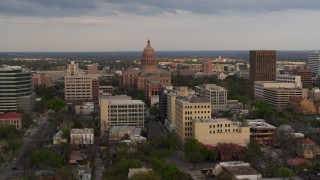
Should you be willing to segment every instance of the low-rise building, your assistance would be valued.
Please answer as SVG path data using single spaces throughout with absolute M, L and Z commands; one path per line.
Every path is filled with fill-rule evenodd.
M 131 136 L 133 136 L 137 134 L 140 135 L 141 133 L 141 128 L 134 127 L 130 126 L 112 126 L 109 130 L 109 141 L 112 142 L 118 142 L 122 140 L 129 140 Z
M 129 168 L 128 176 L 128 180 L 129 179 L 133 176 L 138 173 L 146 173 L 150 171 L 152 171 L 152 169 L 147 168 L 143 167 L 141 168 Z
M 248 125 L 250 128 L 250 140 L 254 142 L 258 142 L 261 145 L 275 145 L 276 141 L 276 134 L 277 128 L 265 122 L 265 120 L 261 119 L 257 119 L 255 120 L 246 120 Z
M 253 168 L 251 166 L 249 163 L 245 163 L 240 161 L 228 161 L 224 162 L 221 162 L 215 166 L 215 174 L 217 177 L 220 173 L 225 172 L 231 175 L 232 176 L 232 180 L 238 180 L 242 179 L 251 180 L 257 180 L 262 178 L 262 174 L 260 172 Z
M 75 178 L 75 179 L 80 180 L 91 180 L 92 178 L 92 168 L 88 167 L 76 167 L 72 169 L 72 172 Z
M 94 102 L 83 102 L 83 104 L 81 105 L 76 105 L 75 107 L 75 111 L 76 115 L 90 115 L 94 110 Z
M 320 155 L 320 146 L 317 145 L 316 142 L 308 138 L 303 138 L 305 139 L 300 139 L 297 144 L 297 155 L 304 158 L 311 159 L 315 158 L 316 156 Z
M 14 112 L 10 112 L 0 115 L 0 124 L 8 125 L 12 125 L 16 127 L 16 129 L 20 129 L 22 128 L 22 124 L 21 120 L 23 116 L 22 114 Z
M 217 152 L 218 159 L 222 161 L 238 160 L 243 153 L 244 149 L 246 149 L 242 146 L 237 144 L 227 143 L 229 144 L 218 144 L 217 146 L 213 146 L 207 145 L 206 146 L 208 150 L 212 150 Z
M 270 88 L 286 88 L 290 89 L 297 88 L 301 88 L 301 82 L 300 84 L 298 83 L 286 82 L 268 81 L 255 81 L 254 84 L 254 98 L 260 100 L 265 100 L 265 89 Z
M 250 131 L 249 127 L 244 127 L 225 118 L 218 118 L 216 119 L 202 119 L 194 120 L 193 125 L 193 130 L 194 138 L 198 140 L 200 142 L 207 145 L 217 146 L 218 144 L 225 143 L 231 143 L 238 144 L 245 147 L 250 140 Z
M 222 111 L 226 110 L 227 106 L 227 90 L 223 87 L 218 86 L 215 84 L 204 84 L 200 86 L 197 86 L 196 88 L 198 93 L 203 97 L 209 99 L 211 103 L 211 107 L 213 112 L 218 111 Z
M 92 128 L 85 128 L 83 129 L 71 129 L 70 134 L 70 144 L 75 145 L 87 145 L 94 144 L 94 129 Z
M 53 136 L 53 144 L 58 144 L 67 143 L 67 138 L 64 138 L 63 136 L 63 132 L 64 131 L 60 130 Z
M 312 100 L 300 97 L 294 96 L 290 97 L 289 98 L 289 103 L 288 108 L 293 110 L 293 112 L 297 114 L 310 115 L 317 114 L 317 109 L 314 102 Z

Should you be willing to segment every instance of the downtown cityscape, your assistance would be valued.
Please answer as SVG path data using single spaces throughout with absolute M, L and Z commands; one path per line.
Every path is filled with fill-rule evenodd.
M 266 2 L 241 0 L 237 1 L 160 1 L 127 1 L 73 0 L 45 2 L 40 1 L 4 0 L 0 5 L 0 38 L 2 42 L 0 46 L 0 179 L 7 180 L 196 180 L 275 180 L 290 179 L 295 180 L 320 179 L 320 53 L 317 34 L 320 27 L 313 21 L 319 16 L 320 2 L 307 0 L 303 3 L 297 0 L 278 2 L 274 1 Z

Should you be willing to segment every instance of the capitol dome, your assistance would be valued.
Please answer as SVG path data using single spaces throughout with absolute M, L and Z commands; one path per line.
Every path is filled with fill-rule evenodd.
M 143 54 L 143 58 L 154 58 L 155 56 L 155 52 L 153 48 L 152 48 L 150 44 L 150 40 L 148 38 L 147 45 L 144 49 Z
M 144 70 L 156 70 L 157 68 L 157 62 L 155 56 L 155 52 L 153 48 L 152 48 L 150 44 L 150 40 L 148 38 L 147 45 L 144 49 L 143 54 L 141 60 L 141 69 Z

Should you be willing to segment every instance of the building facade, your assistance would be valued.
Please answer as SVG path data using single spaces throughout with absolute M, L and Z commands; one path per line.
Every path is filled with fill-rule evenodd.
M 91 64 L 87 66 L 87 70 L 88 68 L 87 73 L 88 74 L 98 74 L 98 64 Z
M 193 124 L 196 120 L 201 119 L 205 120 L 206 119 L 211 119 L 211 104 L 209 100 L 204 98 L 193 96 L 195 97 L 193 97 L 189 99 L 188 98 L 176 99 L 175 120 L 175 131 L 181 143 L 183 144 L 194 137 Z
M 276 132 L 277 128 L 265 122 L 265 120 L 261 119 L 258 119 L 254 120 L 246 120 L 248 125 L 250 128 L 250 140 L 253 142 L 257 142 L 261 145 L 259 146 L 271 146 L 276 144 Z
M 212 62 L 210 61 L 204 61 L 203 64 L 203 73 L 207 74 L 212 73 Z
M 208 119 L 204 120 L 200 119 L 194 121 L 193 124 L 193 129 L 194 139 L 196 139 L 200 142 L 207 145 L 216 146 L 219 144 L 226 143 L 231 143 L 238 144 L 242 146 L 247 146 L 247 143 L 251 142 L 250 141 L 250 128 L 248 127 L 244 127 L 225 118 L 219 118 L 215 119 Z
M 15 111 L 19 109 L 19 108 L 23 110 L 27 113 L 31 113 L 33 109 L 35 102 L 35 95 L 32 91 L 32 72 L 24 72 L 20 66 L 4 66 L 0 68 L 0 112 L 6 112 Z
M 309 55 L 307 63 L 307 65 L 314 74 L 320 75 L 320 53 L 319 51 L 315 51 L 317 52 L 314 52 L 310 54 Z
M 212 111 L 214 112 L 218 111 L 222 111 L 226 110 L 227 106 L 228 106 L 227 101 L 227 91 L 225 88 L 218 86 L 214 84 L 204 84 L 201 86 L 196 87 L 199 94 L 203 95 L 201 96 L 203 97 L 210 100 L 211 104 Z
M 106 132 L 110 127 L 115 126 L 131 126 L 139 128 L 143 128 L 144 126 L 145 108 L 145 103 L 140 100 L 133 100 L 125 98 L 118 99 L 114 99 L 107 97 L 101 97 L 100 100 L 100 110 L 101 128 L 101 132 L 102 134 L 106 134 Z
M 77 75 L 66 75 L 65 78 L 65 84 L 64 82 L 65 88 L 65 101 L 68 103 L 74 103 L 78 104 L 83 102 L 87 102 L 98 101 L 99 91 L 99 82 L 97 78 L 97 77 L 90 75 L 83 74 L 79 74 Z
M 292 96 L 290 97 L 289 98 L 289 103 L 288 108 L 293 110 L 292 111 L 296 114 L 309 115 L 311 115 L 317 114 L 317 108 L 315 104 L 312 100 L 300 97 Z
M 152 48 L 150 44 L 150 40 L 148 40 L 147 45 L 143 52 L 141 60 L 141 69 L 129 69 L 122 74 L 122 82 L 121 82 L 123 87 L 141 89 L 145 90 L 146 96 L 147 98 L 151 98 L 153 96 L 158 96 L 159 92 L 161 86 L 167 86 L 171 85 L 171 74 L 169 71 L 161 70 L 157 69 L 157 62 L 154 49 Z
M 21 120 L 23 116 L 22 114 L 14 112 L 7 112 L 9 113 L 1 114 L 0 117 L 0 125 L 12 125 L 16 127 L 16 129 L 20 129 L 22 128 L 22 124 Z
M 289 102 L 289 97 L 294 96 L 303 97 L 307 97 L 307 90 L 305 89 L 301 89 L 295 88 L 297 89 L 281 88 L 266 88 L 264 91 L 264 100 L 268 102 L 274 109 L 278 110 L 282 110 L 286 108 Z
M 71 129 L 70 134 L 70 144 L 73 145 L 90 145 L 94 144 L 94 129 L 92 128 L 85 128 L 83 129 Z
M 300 84 L 292 83 L 279 82 L 273 81 L 255 81 L 254 86 L 254 98 L 258 100 L 265 100 L 264 93 L 265 89 L 270 88 L 290 88 L 288 89 L 296 88 L 300 88 L 302 87 L 298 85 Z
M 297 68 L 294 72 L 293 70 L 294 74 L 295 74 L 301 77 L 301 80 L 303 88 L 307 88 L 312 87 L 312 71 L 310 69 L 302 68 Z
M 250 67 L 249 80 L 247 88 L 247 94 L 250 98 L 254 99 L 254 82 L 257 81 L 275 81 L 276 77 L 276 51 L 272 50 L 251 50 L 249 54 L 250 62 Z

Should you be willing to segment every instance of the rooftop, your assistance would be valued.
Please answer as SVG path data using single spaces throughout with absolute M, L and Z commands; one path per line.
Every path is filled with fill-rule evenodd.
M 190 98 L 189 102 L 194 103 L 205 103 L 210 102 L 210 100 L 202 97 L 198 97 L 194 96 L 191 98 Z
M 71 129 L 70 134 L 89 134 L 87 133 L 93 134 L 94 133 L 94 129 L 92 128 L 85 128 L 83 129 Z
M 110 100 L 110 105 L 130 105 L 139 104 L 143 104 L 145 103 L 140 100 Z
M 236 176 L 239 175 L 252 175 L 261 174 L 261 173 L 257 171 L 257 170 L 253 168 L 249 165 L 250 166 L 228 166 L 223 168 L 225 169 L 229 172 Z
M 111 132 L 124 131 L 129 131 L 129 129 L 132 133 L 133 134 L 140 134 L 141 132 L 141 128 L 134 127 L 130 126 L 112 126 L 109 131 Z
M 23 114 L 14 112 L 10 112 L 0 115 L 0 119 L 16 119 L 24 117 L 23 116 Z
M 255 120 L 246 120 L 249 127 L 250 126 L 251 128 L 255 128 L 259 129 L 258 128 L 260 129 L 265 128 L 272 129 L 276 129 L 276 127 L 269 124 L 264 121 L 266 120 L 261 119 L 257 119 Z
M 215 118 L 213 119 L 198 119 L 194 121 L 197 122 L 219 122 L 226 121 L 230 122 L 232 121 L 226 118 Z

